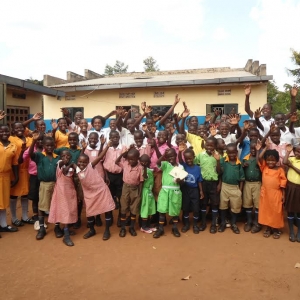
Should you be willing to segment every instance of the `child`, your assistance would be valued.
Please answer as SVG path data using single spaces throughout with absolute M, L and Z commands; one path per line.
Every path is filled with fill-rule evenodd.
M 46 125 L 44 121 L 45 120 L 39 119 L 41 120 L 36 120 L 34 124 L 35 124 L 35 126 L 36 130 L 41 132 L 44 133 L 45 133 L 46 129 Z
M 19 230 L 14 227 L 8 226 L 6 220 L 6 210 L 9 205 L 10 201 L 10 188 L 16 185 L 19 179 L 18 162 L 17 146 L 9 141 L 10 134 L 8 125 L 0 124 L 0 227 L 0 232 L 15 232 Z M 14 175 L 14 179 L 11 183 L 11 172 L 12 170 Z M 1 118 L 1 110 L 0 112 L 0 120 Z
M 109 228 L 111 225 L 112 212 L 115 208 L 114 202 L 107 186 L 98 172 L 94 169 L 97 164 L 102 159 L 101 154 L 94 160 L 89 163 L 89 157 L 85 154 L 81 154 L 78 159 L 76 170 L 82 186 L 86 208 L 86 213 L 89 225 L 89 231 L 84 235 L 84 239 L 88 239 L 96 234 L 96 232 L 94 228 L 95 220 L 94 216 L 105 213 L 106 225 L 105 230 L 103 236 L 103 240 L 107 240 L 111 237 Z M 106 147 L 105 152 L 111 146 L 111 142 L 109 142 Z
M 285 189 L 287 181 L 284 170 L 280 167 L 278 167 L 279 155 L 278 151 L 274 150 L 268 150 L 267 145 L 258 156 L 258 152 L 261 148 L 262 144 L 258 141 L 256 148 L 257 152 L 257 156 L 258 163 L 262 172 L 262 184 L 261 188 L 260 197 L 259 218 L 258 220 L 260 224 L 268 226 L 267 227 L 263 234 L 267 239 L 273 232 L 273 239 L 280 239 L 280 233 L 279 228 L 284 227 L 283 212 L 282 204 L 284 203 L 285 197 Z
M 215 151 L 217 146 L 217 140 L 213 137 L 208 137 L 205 144 L 205 150 L 196 156 L 196 163 L 200 165 L 201 169 L 201 173 L 203 180 L 202 184 L 204 197 L 202 201 L 200 201 L 201 215 L 202 223 L 199 229 L 200 231 L 204 231 L 206 228 L 206 212 L 208 203 L 210 203 L 212 210 L 212 221 L 210 229 L 210 234 L 215 234 L 217 231 L 217 224 L 218 210 L 220 202 L 220 193 L 219 174 L 221 173 L 220 164 L 220 155 Z
M 164 227 L 165 217 L 166 213 L 173 217 L 173 225 L 172 232 L 175 237 L 180 237 L 180 233 L 178 230 L 177 225 L 182 203 L 182 194 L 180 189 L 180 185 L 181 179 L 173 177 L 169 174 L 175 166 L 179 166 L 176 162 L 176 151 L 172 148 L 167 150 L 157 161 L 157 165 L 162 171 L 162 188 L 159 193 L 157 204 L 157 210 L 159 213 L 159 226 L 158 230 L 154 233 L 153 237 L 158 238 L 164 234 Z M 168 161 L 161 161 L 165 159 Z
M 235 134 L 230 133 L 230 124 L 226 122 L 221 122 L 220 125 L 219 130 L 219 134 L 214 135 L 214 136 L 216 139 L 221 138 L 223 139 L 226 145 L 227 145 L 230 143 L 235 143 L 237 138 Z M 234 126 L 238 126 L 238 123 L 234 123 L 231 118 L 230 120 Z M 236 118 L 235 116 L 234 119 Z
M 290 145 L 286 145 L 286 154 L 284 158 L 283 163 L 289 167 L 287 175 L 287 179 L 288 179 L 286 187 L 285 208 L 287 212 L 288 223 L 289 227 L 289 241 L 294 242 L 297 240 L 298 243 L 300 243 L 300 186 L 300 143 L 293 139 L 294 146 Z M 298 229 L 296 238 L 294 232 L 294 223 L 295 213 L 297 216 L 297 222 L 296 222 Z M 295 157 L 288 157 L 293 150 Z
M 53 119 L 52 122 L 52 128 L 53 128 L 52 132 L 54 137 L 55 143 L 55 148 L 68 147 L 69 147 L 68 139 L 67 126 L 67 121 L 63 118 L 59 118 L 56 124 Z
M 250 154 L 250 144 L 252 141 L 255 142 L 260 138 L 259 130 L 256 128 L 252 127 L 253 125 L 253 120 L 249 120 L 251 121 L 245 121 L 244 124 L 244 128 L 242 134 L 242 135 L 239 139 L 240 143 L 239 144 L 239 149 L 241 149 L 240 158 L 242 161 L 244 158 L 244 157 Z
M 148 155 L 150 157 L 152 153 L 152 150 L 150 145 L 148 144 L 143 144 L 144 139 L 143 132 L 139 130 L 136 130 L 134 133 L 134 140 L 136 149 L 139 151 L 141 157 L 144 154 Z
M 261 172 L 257 163 L 256 156 L 256 141 L 251 141 L 250 146 L 250 154 L 246 155 L 243 160 L 243 165 L 245 176 L 245 182 L 243 192 L 243 207 L 245 208 L 247 219 L 247 221 L 244 227 L 244 231 L 248 233 L 251 229 L 251 233 L 256 233 L 260 231 L 261 227 L 258 222 L 259 207 L 259 203 L 262 177 Z M 255 217 L 253 223 L 252 219 L 253 205 L 255 208 Z
M 227 157 L 221 159 L 222 183 L 220 198 L 220 205 L 219 209 L 221 210 L 221 223 L 218 232 L 224 232 L 226 228 L 226 211 L 229 207 L 230 202 L 231 216 L 231 227 L 232 231 L 236 234 L 240 233 L 239 229 L 236 224 L 237 218 L 237 214 L 240 213 L 242 205 L 242 194 L 243 186 L 245 179 L 244 171 L 240 162 L 237 157 L 238 151 L 235 143 L 229 143 L 226 148 L 227 153 Z
M 50 210 L 50 205 L 54 187 L 56 179 L 56 167 L 60 157 L 53 153 L 55 145 L 54 138 L 45 136 L 43 140 L 43 144 L 44 152 L 34 152 L 34 147 L 41 133 L 35 132 L 33 135 L 33 141 L 29 149 L 29 154 L 32 160 L 37 164 L 37 168 L 38 180 L 40 181 L 39 194 L 38 214 L 39 216 L 39 227 L 40 227 L 36 236 L 36 240 L 40 240 L 45 237 L 46 233 L 44 218 L 43 213 Z M 62 237 L 62 233 L 59 226 L 55 226 L 54 230 L 57 237 Z
M 154 183 L 153 170 L 150 169 L 150 157 L 146 154 L 144 154 L 140 156 L 140 162 L 143 167 L 144 170 L 143 175 L 144 180 L 142 192 L 141 203 L 140 215 L 142 219 L 142 225 L 140 230 L 145 233 L 151 233 L 157 229 L 153 228 L 150 228 L 150 216 L 154 215 L 156 212 L 156 206 L 154 197 L 152 191 L 153 185 Z
M 72 166 L 72 159 L 71 153 L 67 150 L 63 150 L 60 155 L 61 159 L 57 164 L 56 173 L 56 181 L 51 201 L 50 211 L 48 221 L 50 223 L 55 223 L 55 227 L 58 226 L 60 230 L 60 223 L 64 224 L 63 236 L 64 235 L 63 241 L 65 245 L 70 246 L 74 246 L 74 244 L 70 238 L 70 234 L 68 224 L 74 224 L 77 220 L 77 198 L 72 176 L 73 176 L 74 170 L 71 166 Z M 73 132 L 74 135 L 78 133 Z
M 91 123 L 93 127 L 93 130 L 88 131 L 87 136 L 89 136 L 91 132 L 96 132 L 100 138 L 101 134 L 102 135 L 106 136 L 107 132 L 108 129 L 102 128 L 105 126 L 106 120 L 105 118 L 99 115 L 92 117 Z
M 137 234 L 134 227 L 135 227 L 136 215 L 139 213 L 141 196 L 142 187 L 144 178 L 143 177 L 143 169 L 139 162 L 139 151 L 134 148 L 132 148 L 124 152 L 116 159 L 115 163 L 120 166 L 123 170 L 123 185 L 121 198 L 120 202 L 121 206 L 121 229 L 119 235 L 121 237 L 126 237 L 126 231 L 125 227 L 126 223 L 126 213 L 130 212 L 131 221 L 129 229 L 131 236 L 136 236 Z M 121 161 L 121 158 L 126 156 L 126 161 Z
M 223 139 L 221 138 L 217 138 L 217 147 L 216 149 L 218 153 L 219 153 L 221 157 L 226 157 L 227 153 L 226 152 L 226 145 Z
M 82 141 L 86 142 L 86 141 L 88 137 L 88 124 L 87 120 L 83 119 L 81 119 L 79 123 L 80 131 L 80 133 L 78 137 L 79 139 L 79 147 L 82 148 Z
M 24 223 L 30 224 L 34 224 L 34 220 L 28 217 L 28 208 L 29 176 L 28 170 L 29 164 L 29 160 L 23 162 L 19 167 L 19 180 L 17 184 L 11 189 L 10 194 L 10 210 L 12 222 L 15 226 L 19 227 L 20 226 L 24 226 Z M 23 124 L 19 122 L 12 123 L 12 129 L 14 136 L 9 136 L 9 141 L 17 146 L 17 151 L 18 158 L 22 150 L 22 145 L 25 144 L 25 147 L 29 147 L 31 145 L 32 139 L 24 136 L 24 128 Z M 17 217 L 17 201 L 18 197 L 21 197 L 22 217 L 20 221 Z
M 178 158 L 180 163 L 188 174 L 184 181 L 184 183 L 181 188 L 182 192 L 182 199 L 183 221 L 184 225 L 180 232 L 186 233 L 190 229 L 189 216 L 190 208 L 193 212 L 193 230 L 194 234 L 199 234 L 200 230 L 197 224 L 199 218 L 200 204 L 200 199 L 204 198 L 202 183 L 201 169 L 198 165 L 194 165 L 195 154 L 192 149 L 188 149 L 184 150 L 185 147 L 180 145 L 179 148 Z M 183 161 L 182 156 L 182 151 L 183 153 L 185 162 Z

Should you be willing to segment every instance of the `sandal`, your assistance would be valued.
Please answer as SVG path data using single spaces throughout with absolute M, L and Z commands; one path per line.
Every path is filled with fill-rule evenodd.
M 266 238 L 270 237 L 271 233 L 271 229 L 266 229 L 263 234 L 264 237 Z
M 278 230 L 274 230 L 273 233 L 273 238 L 275 239 L 279 239 L 280 237 L 280 232 Z
M 21 220 L 17 219 L 15 221 L 11 221 L 13 222 L 11 223 L 17 227 L 21 227 L 25 225 L 24 224 Z

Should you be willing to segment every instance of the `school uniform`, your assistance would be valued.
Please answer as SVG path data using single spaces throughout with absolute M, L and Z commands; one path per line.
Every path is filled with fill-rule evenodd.
M 153 170 L 147 168 L 147 177 L 144 181 L 142 190 L 140 214 L 141 218 L 146 219 L 150 216 L 155 214 L 156 212 L 156 206 L 154 197 L 152 191 L 153 186 L 154 182 Z
M 54 135 L 55 144 L 55 148 L 69 147 L 68 137 L 69 133 L 65 133 L 61 132 L 59 129 L 55 131 L 55 137 Z
M 196 156 L 202 152 L 203 150 L 202 146 L 203 138 L 200 137 L 200 136 L 192 134 L 188 132 L 186 132 L 186 135 L 187 143 L 188 141 L 193 148 L 193 150 Z

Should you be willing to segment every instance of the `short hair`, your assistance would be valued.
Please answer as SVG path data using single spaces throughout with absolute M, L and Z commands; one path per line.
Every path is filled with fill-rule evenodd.
M 134 132 L 134 136 L 137 134 L 141 134 L 143 137 L 143 132 L 141 130 L 137 130 Z
M 194 149 L 188 148 L 184 151 L 183 155 L 184 154 L 193 154 L 191 155 L 195 156 L 195 152 L 192 150 Z
M 116 133 L 117 134 L 120 136 L 119 132 L 116 130 L 111 130 L 109 134 L 109 137 L 111 137 L 111 135 Z
M 251 131 L 254 131 L 259 134 L 259 130 L 256 128 L 253 128 L 249 129 L 249 133 Z
M 87 158 L 89 162 L 89 156 L 84 153 L 81 153 L 78 158 L 79 159 L 81 157 Z
M 237 147 L 235 143 L 230 143 L 226 145 L 227 150 L 229 148 L 233 148 L 237 149 Z
M 20 124 L 24 127 L 22 122 L 20 121 L 16 121 L 15 123 L 14 121 L 11 125 L 13 129 L 16 125 L 16 124 Z
M 275 150 L 267 150 L 264 155 L 264 158 L 266 161 L 268 157 L 273 156 L 276 160 L 278 163 L 279 159 L 279 155 L 278 151 L 274 149 Z
M 79 139 L 79 137 L 77 133 L 75 132 L 71 132 L 70 134 L 69 132 L 69 137 L 72 135 L 73 136 L 77 139 Z
M 93 125 L 96 119 L 100 119 L 102 124 L 102 127 L 104 127 L 106 122 L 106 119 L 103 117 L 99 115 L 97 115 L 93 117 L 91 121 L 92 126 Z
M 9 130 L 9 126 L 6 124 L 1 124 L 0 122 L 0 127 L 7 127 Z
M 281 112 L 277 112 L 274 116 L 275 117 L 279 115 L 281 115 L 285 116 L 285 114 Z
M 35 120 L 34 123 L 35 127 L 37 127 L 38 122 L 42 122 L 41 121 L 45 123 L 44 119 L 38 119 L 40 120 Z
M 62 120 L 66 121 L 67 122 L 65 118 L 62 117 L 57 119 L 57 123 L 58 123 Z
M 97 132 L 95 131 L 93 131 L 89 133 L 88 138 L 93 134 L 97 135 L 98 139 L 99 137 L 99 136 Z
M 47 143 L 45 142 L 49 141 L 54 143 L 54 138 L 49 136 L 44 136 L 43 141 L 43 143 Z
M 142 154 L 144 155 L 140 156 L 140 159 L 141 161 L 146 159 L 150 161 L 150 156 L 146 154 Z
M 139 157 L 140 155 L 139 151 L 137 149 L 133 148 L 131 148 L 128 152 L 127 156 L 128 155 L 130 155 L 128 154 L 133 155 Z
M 220 122 L 219 126 L 220 125 L 221 126 L 222 125 L 226 125 L 224 126 L 229 127 L 229 124 L 227 122 L 224 121 Z
M 213 142 L 215 147 L 217 147 L 217 139 L 215 137 L 211 136 L 207 138 L 206 141 L 206 142 L 209 141 Z

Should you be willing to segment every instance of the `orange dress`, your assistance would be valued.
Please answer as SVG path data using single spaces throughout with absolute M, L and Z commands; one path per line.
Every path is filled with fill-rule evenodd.
M 5 148 L 1 142 L 0 143 L 0 210 L 5 209 L 9 206 L 10 198 L 10 191 L 11 175 L 12 165 L 18 165 L 18 162 L 17 147 L 15 144 L 11 143 L 6 147 Z
M 27 195 L 29 191 L 29 175 L 28 170 L 29 164 L 29 160 L 25 160 L 20 166 L 19 164 L 19 180 L 17 184 L 12 189 L 11 187 L 10 195 L 15 196 L 20 196 Z M 10 136 L 8 140 L 17 146 L 17 156 L 19 159 L 19 155 L 20 155 L 23 142 L 23 140 L 16 136 Z M 29 148 L 32 142 L 32 138 L 26 137 L 26 147 Z M 13 179 L 13 174 L 12 177 Z
M 283 207 L 282 198 L 282 193 L 281 188 L 286 188 L 287 179 L 284 170 L 280 167 L 276 169 L 269 169 L 264 160 L 262 166 L 260 163 L 260 168 L 262 172 L 262 183 L 260 195 L 259 214 L 259 223 L 265 225 L 269 226 L 273 228 L 280 228 L 284 227 Z

